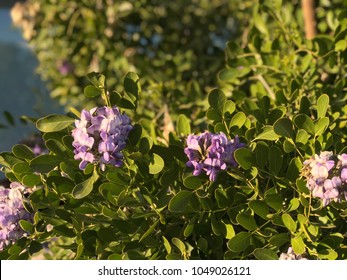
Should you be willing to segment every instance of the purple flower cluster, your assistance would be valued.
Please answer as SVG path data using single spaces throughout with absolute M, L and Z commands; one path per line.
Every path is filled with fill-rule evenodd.
M 0 252 L 9 245 L 13 244 L 18 239 L 25 235 L 25 233 L 20 226 L 19 223 L 20 220 L 31 220 L 31 215 L 27 212 L 23 206 L 23 195 L 24 187 L 15 181 L 14 183 L 11 183 L 10 188 L 5 188 L 0 185 Z
M 292 247 L 289 247 L 287 253 L 281 253 L 280 258 L 279 256 L 279 260 L 306 260 L 308 259 L 301 256 L 303 255 L 299 255 L 295 254 Z
M 320 155 L 316 155 L 305 161 L 304 160 L 304 165 L 303 174 L 307 180 L 307 185 L 308 189 L 312 192 L 313 197 L 317 197 L 322 199 L 324 206 L 328 205 L 331 201 L 340 201 L 343 195 L 347 201 L 347 154 L 338 155 L 337 158 L 330 152 L 325 151 L 320 153 Z
M 86 167 L 88 163 L 100 163 L 100 168 L 105 171 L 105 165 L 108 164 L 118 167 L 122 165 L 123 155 L 121 151 L 125 148 L 128 135 L 132 127 L 128 116 L 120 113 L 119 108 L 101 107 L 91 109 L 90 111 L 82 110 L 81 115 L 81 119 L 75 121 L 76 128 L 72 130 L 72 135 L 74 138 L 73 144 L 75 157 L 73 158 L 81 160 L 79 167 L 82 171 Z
M 194 168 L 193 175 L 197 176 L 204 172 L 209 176 L 210 181 L 215 181 L 219 172 L 225 170 L 229 167 L 236 167 L 237 163 L 234 158 L 234 153 L 236 149 L 245 146 L 244 144 L 239 142 L 239 139 L 237 135 L 234 140 L 228 140 L 225 134 L 221 132 L 218 134 L 213 134 L 209 132 L 205 132 L 199 135 L 189 135 L 187 138 L 187 146 L 184 151 L 188 158 L 187 166 Z

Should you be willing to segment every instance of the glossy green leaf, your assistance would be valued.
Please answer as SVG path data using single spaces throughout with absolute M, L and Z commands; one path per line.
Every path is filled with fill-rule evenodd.
M 230 251 L 235 252 L 241 252 L 245 250 L 246 250 L 250 243 L 251 234 L 248 232 L 239 232 L 239 233 L 229 240 L 227 245 Z
M 291 120 L 290 120 L 287 118 L 280 118 L 275 122 L 273 126 L 274 130 L 275 133 L 279 135 L 284 137 L 291 138 L 293 137 L 293 126 Z
M 249 206 L 254 212 L 254 213 L 267 220 L 267 216 L 269 213 L 269 208 L 267 204 L 263 201 L 259 200 L 253 200 L 249 202 Z
M 191 133 L 190 120 L 184 115 L 182 114 L 178 116 L 177 121 L 177 131 L 178 135 L 183 136 L 189 135 Z
M 211 91 L 208 97 L 209 105 L 220 113 L 223 114 L 224 106 L 227 100 L 226 96 L 225 95 L 222 90 L 216 89 L 215 89 Z
M 282 197 L 278 194 L 266 194 L 265 197 L 265 202 L 272 208 L 277 211 L 279 211 L 282 207 Z
M 250 169 L 253 165 L 253 154 L 250 149 L 246 148 L 239 148 L 238 150 L 237 148 L 234 154 L 235 159 L 240 166 L 244 169 L 246 170 Z
M 263 140 L 274 141 L 278 140 L 280 136 L 274 131 L 273 126 L 268 126 L 268 125 L 263 127 L 263 131 L 253 139 L 256 140 Z
M 30 161 L 30 167 L 35 171 L 41 173 L 47 173 L 54 169 L 57 166 L 63 161 L 63 158 L 57 156 L 51 155 L 41 155 L 35 158 Z
M 255 220 L 253 216 L 245 213 L 239 213 L 236 217 L 237 222 L 243 227 L 248 230 L 252 231 L 258 228 L 258 227 Z
M 230 122 L 230 123 L 229 127 L 231 128 L 235 126 L 239 128 L 241 128 L 245 123 L 247 119 L 245 114 L 243 112 L 239 112 L 235 114 L 232 118 Z
M 259 260 L 278 260 L 278 255 L 273 250 L 265 248 L 256 248 L 253 253 L 254 256 Z
M 293 121 L 296 127 L 304 130 L 310 134 L 314 135 L 315 131 L 314 124 L 311 118 L 305 114 L 298 114 L 298 115 L 294 117 Z
M 327 94 L 323 94 L 318 98 L 317 103 L 317 117 L 320 118 L 325 117 L 327 110 L 329 106 L 329 96 Z
M 13 145 L 12 151 L 15 156 L 21 159 L 30 160 L 34 158 L 35 156 L 32 150 L 27 146 L 23 144 L 18 144 L 14 146 Z
M 296 236 L 298 237 L 292 237 L 291 240 L 291 244 L 294 251 L 297 255 L 300 255 L 304 253 L 305 251 L 305 244 L 301 236 Z
M 299 129 L 296 136 L 296 143 L 300 143 L 304 145 L 306 144 L 310 136 L 309 135 L 304 129 Z
M 72 192 L 73 197 L 77 199 L 81 199 L 85 197 L 90 194 L 93 189 L 94 183 L 98 180 L 99 176 L 97 172 L 95 171 L 94 171 L 91 177 L 80 183 L 75 186 Z
M 282 220 L 285 226 L 293 233 L 296 231 L 296 223 L 290 215 L 286 213 L 285 212 L 282 216 Z
M 164 167 L 164 160 L 157 154 L 153 153 L 153 155 L 151 161 L 149 165 L 149 173 L 152 174 L 158 174 Z
M 63 115 L 57 115 L 53 114 L 42 118 L 37 121 L 36 125 L 39 130 L 43 132 L 53 132 L 62 130 L 66 128 L 72 124 L 75 120 L 67 116 Z
M 89 85 L 84 88 L 84 93 L 87 97 L 92 98 L 99 96 L 102 93 L 101 90 L 92 85 Z
M 315 124 L 315 134 L 318 135 L 322 135 L 326 130 L 329 126 L 330 122 L 328 117 L 323 117 L 318 120 L 317 121 Z
M 177 213 L 181 213 L 185 212 L 192 197 L 192 193 L 189 191 L 181 190 L 183 191 L 180 191 L 171 199 L 169 203 L 168 208 L 171 212 Z
M 290 235 L 287 233 L 280 233 L 275 235 L 270 238 L 269 242 L 271 245 L 278 246 L 278 247 L 290 242 Z
M 196 176 L 189 176 L 185 178 L 184 177 L 183 184 L 186 188 L 194 190 L 200 188 L 203 184 L 200 178 Z

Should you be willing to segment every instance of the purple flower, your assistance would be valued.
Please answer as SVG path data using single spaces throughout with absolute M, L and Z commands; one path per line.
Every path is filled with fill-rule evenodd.
M 244 144 L 239 142 L 239 138 L 236 136 L 234 140 L 228 140 L 224 133 L 214 134 L 206 132 L 199 135 L 189 135 L 186 142 L 187 146 L 184 151 L 188 158 L 186 165 L 194 169 L 193 175 L 197 176 L 204 172 L 209 176 L 210 181 L 215 181 L 219 172 L 225 170 L 229 167 L 236 167 L 237 164 L 234 158 L 234 153 L 236 149 L 244 146 Z
M 304 162 L 304 171 L 303 173 L 307 180 L 307 185 L 308 189 L 312 192 L 312 196 L 320 198 L 323 202 L 323 206 L 327 206 L 331 201 L 340 201 L 343 195 L 347 201 L 346 193 L 347 195 L 347 154 L 338 155 L 337 157 L 339 161 L 336 163 L 334 159 L 336 159 L 331 152 L 321 152 L 320 155 L 316 155 L 312 157 Z
M 12 182 L 9 188 L 5 188 L 0 185 L 0 251 L 3 251 L 6 246 L 13 244 L 17 240 L 26 234 L 22 229 L 19 224 L 19 220 L 31 220 L 31 216 L 25 209 L 23 205 L 23 199 L 24 187 L 20 184 L 16 182 Z
M 125 148 L 128 135 L 132 127 L 128 116 L 120 113 L 119 108 L 101 107 L 91 109 L 90 111 L 82 110 L 81 115 L 81 119 L 75 121 L 75 128 L 72 132 L 72 136 L 74 137 L 73 146 L 76 160 L 80 159 L 81 161 L 79 167 L 82 171 L 86 167 L 88 163 L 99 163 L 102 170 L 105 170 L 106 163 L 118 167 L 122 165 L 123 155 L 121 151 Z

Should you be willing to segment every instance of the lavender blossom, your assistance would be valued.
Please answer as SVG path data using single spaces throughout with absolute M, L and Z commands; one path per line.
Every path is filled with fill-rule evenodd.
M 123 155 L 121 151 L 125 148 L 128 135 L 132 128 L 129 117 L 125 114 L 121 114 L 117 107 L 102 107 L 89 110 L 91 111 L 82 110 L 81 115 L 81 119 L 74 122 L 76 127 L 72 132 L 72 136 L 74 137 L 73 146 L 76 160 L 81 159 L 79 166 L 81 170 L 85 169 L 88 163 L 99 163 L 102 170 L 105 170 L 105 165 L 108 164 L 118 167 L 122 165 Z
M 307 180 L 307 185 L 308 189 L 312 192 L 312 196 L 320 198 L 323 202 L 323 206 L 327 206 L 331 201 L 340 201 L 343 194 L 347 201 L 347 190 L 346 186 L 347 180 L 347 154 L 343 154 L 338 156 L 339 161 L 336 163 L 335 157 L 334 157 L 332 152 L 321 152 L 321 155 L 316 155 L 305 161 L 304 164 L 303 174 Z
M 303 255 L 299 255 L 295 254 L 292 247 L 289 247 L 287 253 L 281 253 L 280 258 L 279 256 L 279 260 L 306 260 L 308 259 L 301 256 Z
M 0 251 L 3 251 L 5 247 L 12 244 L 26 234 L 22 229 L 19 224 L 19 220 L 31 220 L 31 216 L 25 209 L 23 205 L 23 197 L 24 187 L 15 181 L 14 183 L 11 183 L 10 188 L 5 188 L 0 185 Z
M 237 163 L 234 158 L 234 153 L 236 149 L 244 146 L 244 144 L 239 142 L 239 139 L 237 135 L 234 140 L 228 140 L 224 133 L 214 134 L 206 132 L 199 135 L 189 135 L 186 142 L 187 146 L 184 151 L 188 158 L 187 166 L 194 169 L 193 175 L 197 176 L 204 172 L 208 175 L 210 181 L 214 181 L 217 179 L 217 175 L 220 171 L 225 170 L 229 167 L 236 167 Z

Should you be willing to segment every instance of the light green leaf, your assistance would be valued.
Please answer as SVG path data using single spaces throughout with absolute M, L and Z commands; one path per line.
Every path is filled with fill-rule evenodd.
M 232 118 L 230 122 L 230 123 L 229 127 L 231 128 L 235 126 L 239 128 L 241 128 L 245 123 L 247 119 L 245 114 L 243 112 L 239 112 L 235 114 Z
M 263 131 L 257 136 L 253 139 L 256 140 L 262 140 L 275 141 L 279 139 L 279 135 L 274 132 L 273 126 L 271 126 L 267 125 L 263 127 Z
M 323 117 L 319 119 L 315 124 L 315 134 L 318 135 L 322 135 L 326 130 L 329 126 L 330 122 L 328 117 Z
M 180 250 L 181 254 L 184 254 L 186 249 L 186 246 L 183 241 L 182 241 L 178 238 L 175 237 L 172 239 L 172 243 Z
M 64 115 L 59 115 L 53 114 L 47 116 L 40 119 L 36 122 L 36 125 L 39 130 L 43 132 L 53 132 L 62 130 L 71 125 L 75 120 L 69 117 Z
M 99 96 L 102 93 L 101 90 L 92 85 L 89 85 L 84 88 L 84 93 L 87 97 L 92 98 Z
M 314 135 L 315 133 L 314 123 L 313 122 L 311 118 L 305 114 L 298 114 L 298 115 L 294 117 L 293 121 L 297 128 L 302 129 L 309 133 L 310 134 Z
M 153 156 L 151 161 L 149 165 L 149 173 L 152 174 L 158 174 L 164 167 L 164 160 L 157 154 L 153 153 Z
M 177 119 L 177 132 L 179 136 L 185 136 L 190 134 L 191 132 L 190 121 L 185 115 L 181 114 L 180 114 Z
M 90 194 L 93 189 L 94 183 L 98 180 L 99 176 L 95 169 L 91 177 L 80 183 L 75 186 L 72 192 L 73 197 L 77 199 L 81 199 L 85 197 Z
M 297 227 L 296 223 L 289 214 L 285 213 L 282 216 L 282 220 L 285 226 L 293 233 L 295 232 Z
M 291 238 L 291 244 L 294 251 L 297 255 L 300 255 L 304 253 L 305 251 L 305 244 L 301 236 L 299 236 Z
M 304 145 L 306 144 L 309 138 L 309 134 L 303 129 L 299 129 L 296 136 L 296 143 L 300 143 Z
M 317 103 L 317 117 L 320 118 L 325 117 L 327 110 L 329 106 L 329 96 L 327 94 L 323 94 L 318 98 Z

